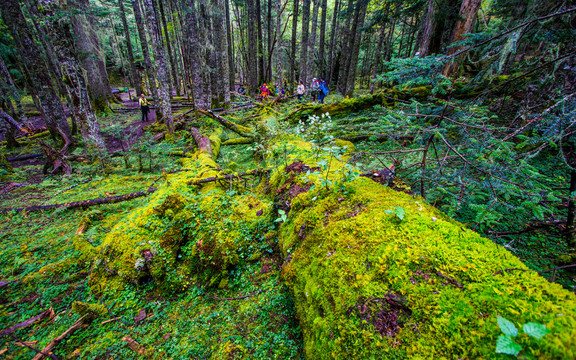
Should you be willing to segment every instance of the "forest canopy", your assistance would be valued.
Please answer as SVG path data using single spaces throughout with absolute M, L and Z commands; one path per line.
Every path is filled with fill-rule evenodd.
M 430 0 L 67 0 L 0 0 L 0 355 L 8 359 L 271 359 L 567 359 L 576 358 L 576 129 L 576 1 Z

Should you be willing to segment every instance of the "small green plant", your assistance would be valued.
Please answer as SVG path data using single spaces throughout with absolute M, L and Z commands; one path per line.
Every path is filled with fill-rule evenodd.
M 394 207 L 394 209 L 393 210 L 389 209 L 384 211 L 386 213 L 391 215 L 395 215 L 401 222 L 403 220 L 405 216 L 405 212 L 404 208 L 400 207 Z
M 286 210 L 279 209 L 278 212 L 279 217 L 274 221 L 277 222 L 286 222 L 288 219 L 287 215 L 285 211 Z
M 523 347 L 512 339 L 518 335 L 518 330 L 512 322 L 503 317 L 499 316 L 498 315 L 497 322 L 503 334 L 499 336 L 496 345 L 496 353 L 517 356 Z M 545 325 L 536 323 L 525 323 L 522 328 L 526 334 L 536 339 L 540 339 L 550 332 Z

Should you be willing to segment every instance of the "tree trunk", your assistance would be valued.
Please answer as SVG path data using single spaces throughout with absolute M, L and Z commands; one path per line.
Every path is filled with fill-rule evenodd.
M 80 57 L 79 59 L 82 66 L 87 72 L 88 88 L 91 100 L 94 106 L 95 111 L 99 112 L 103 111 L 108 107 L 111 94 L 111 89 L 104 61 L 104 56 L 99 44 L 97 35 L 93 26 L 93 20 L 90 14 L 88 0 L 70 0 L 70 3 L 80 15 L 74 17 L 73 27 L 75 39 L 75 44 Z
M 4 63 L 2 58 L 0 56 L 0 79 L 3 79 L 7 86 L 7 92 L 3 95 L 7 97 L 15 102 L 16 106 L 14 110 L 15 115 L 19 122 L 29 127 L 31 126 L 24 112 L 21 102 L 21 98 L 19 93 L 7 68 Z
M 352 40 L 353 36 L 353 32 L 350 27 L 352 23 L 353 26 L 357 21 L 351 22 L 356 16 L 356 12 L 354 4 L 354 0 L 349 0 L 347 6 L 345 13 L 346 13 L 346 21 L 344 27 L 343 26 L 344 31 L 341 49 L 341 55 L 338 74 L 337 81 L 337 88 L 339 93 L 345 94 L 346 88 L 347 75 L 349 64 L 351 52 L 350 44 Z
M 299 0 L 294 0 L 293 12 L 292 27 L 291 49 L 290 68 L 290 92 L 293 93 L 295 92 L 295 73 L 296 53 L 297 55 L 296 46 L 296 41 L 297 29 L 299 10 Z
M 171 83 L 175 89 L 177 96 L 180 96 L 181 83 L 179 79 L 177 65 L 174 59 L 172 42 L 169 35 L 167 23 L 167 18 L 165 14 L 164 8 L 163 1 L 158 1 L 159 7 L 166 43 L 166 50 L 168 57 L 171 73 Z M 170 92 L 170 98 L 172 98 L 172 92 Z
M 316 51 L 315 47 L 316 43 L 316 37 L 318 18 L 319 7 L 322 0 L 313 0 L 314 2 L 311 30 L 309 41 L 308 61 L 306 69 L 307 73 L 307 78 L 310 79 L 317 76 L 315 70 L 314 61 L 316 57 Z
M 322 14 L 320 28 L 320 37 L 318 59 L 319 72 L 322 77 L 326 77 L 325 50 L 325 35 L 326 29 L 327 7 L 327 0 L 322 0 Z
M 248 72 L 248 89 L 250 94 L 255 95 L 258 91 L 258 69 L 257 44 L 258 40 L 257 35 L 257 21 L 256 16 L 257 16 L 255 0 L 247 0 L 248 14 L 248 22 L 247 26 L 248 30 L 248 62 L 247 66 Z
M 426 57 L 431 54 L 430 49 L 434 29 L 435 25 L 434 21 L 435 7 L 434 9 L 435 0 L 429 0 L 428 3 L 425 20 L 424 19 L 422 30 L 422 36 L 421 41 L 418 52 L 420 58 Z
M 452 43 L 463 40 L 465 34 L 470 33 L 475 22 L 481 4 L 481 0 L 463 0 L 460 11 L 460 18 L 457 22 L 453 34 Z M 446 65 L 443 72 L 444 76 L 451 77 L 455 76 L 457 74 L 461 57 L 454 59 Z M 448 51 L 448 55 L 452 55 L 460 49 L 460 47 L 451 47 Z
M 80 123 L 80 131 L 86 144 L 99 150 L 101 159 L 107 157 L 106 146 L 104 141 L 100 133 L 99 125 L 92 106 L 88 92 L 87 82 L 80 65 L 78 58 L 79 54 L 74 54 L 72 49 L 77 49 L 74 45 L 74 36 L 71 31 L 71 24 L 75 24 L 82 21 L 75 18 L 83 15 L 75 9 L 69 9 L 64 5 L 61 9 L 69 11 L 70 17 L 70 24 L 62 19 L 55 22 L 53 26 L 54 32 L 52 35 L 55 50 L 58 56 L 58 59 L 63 69 L 64 83 L 68 89 L 76 116 Z
M 130 33 L 127 21 L 126 16 L 123 0 L 118 0 L 124 31 L 125 36 L 127 45 L 128 57 L 133 85 L 134 85 L 136 94 L 138 96 L 140 96 L 141 92 L 140 86 L 141 80 L 139 72 L 137 70 L 135 65 L 133 49 L 131 41 Z
M 264 71 L 264 66 L 263 41 L 263 30 L 262 23 L 261 4 L 261 0 L 255 0 L 255 4 L 257 29 L 257 55 L 258 77 L 258 82 L 259 84 L 266 81 L 266 75 Z
M 282 23 L 281 18 L 282 20 L 282 0 L 276 0 L 276 15 L 277 13 L 276 22 L 276 33 L 275 37 L 276 41 L 275 51 L 276 57 L 276 87 L 278 90 L 278 94 L 281 94 L 280 89 L 282 86 L 282 74 L 281 53 L 282 33 L 282 29 L 281 27 Z
M 0 5 L 3 21 L 8 27 L 15 41 L 18 52 L 23 59 L 23 63 L 34 84 L 36 93 L 40 104 L 40 110 L 47 126 L 53 138 L 62 137 L 65 143 L 72 141 L 72 137 L 63 106 L 61 102 L 59 94 L 54 89 L 50 75 L 50 71 L 42 55 L 33 38 L 31 30 L 28 26 L 20 7 L 19 2 L 15 0 L 0 0 Z
M 374 62 L 372 72 L 371 78 L 372 80 L 370 86 L 370 93 L 374 93 L 375 81 L 376 77 L 378 74 L 381 58 L 382 50 L 385 38 L 386 38 L 386 27 L 382 23 L 378 44 L 376 50 Z
M 204 63 L 201 55 L 202 53 L 199 35 L 200 33 L 195 0 L 187 0 L 185 10 L 186 24 L 186 36 L 188 39 L 188 45 L 190 52 L 190 59 L 192 79 L 191 89 L 194 99 L 195 106 L 199 108 L 206 108 L 210 106 L 210 102 L 206 102 L 206 95 L 202 86 L 203 81 L 202 78 Z
M 169 131 L 173 133 L 173 119 L 170 101 L 169 88 L 168 64 L 163 46 L 156 15 L 158 13 L 155 0 L 144 0 L 144 6 L 146 10 L 147 18 L 147 22 L 150 32 L 151 40 L 154 51 L 155 61 L 157 69 L 158 89 L 158 103 L 156 103 L 158 118 L 157 120 L 162 121 L 167 125 Z
M 148 79 L 149 89 L 153 98 L 154 105 L 159 103 L 158 94 L 156 82 L 156 76 L 151 60 L 150 53 L 143 20 L 141 8 L 138 0 L 132 0 L 133 9 L 141 46 L 143 54 L 145 69 Z
M 226 29 L 228 57 L 229 84 L 229 88 L 230 92 L 235 90 L 235 77 L 234 54 L 234 44 L 232 40 L 232 34 L 230 14 L 229 4 L 229 0 L 223 0 L 225 7 L 225 13 Z
M 307 88 L 308 86 L 307 70 L 308 56 L 309 26 L 310 16 L 310 0 L 303 0 L 303 5 L 302 28 L 302 37 L 300 57 L 300 67 L 299 80 L 303 82 Z
M 336 37 L 338 25 L 338 17 L 340 9 L 341 4 L 341 0 L 336 0 L 334 10 L 331 29 L 330 41 L 330 45 L 328 57 L 328 80 L 329 84 L 333 84 L 336 82 L 336 78 L 334 76 L 334 67 L 335 63 L 334 62 L 336 41 Z
M 228 68 L 227 47 L 228 49 L 227 37 L 225 31 L 225 8 L 223 2 L 227 1 L 229 0 L 211 0 L 214 6 L 213 13 L 214 41 L 217 58 L 218 70 L 219 75 L 218 80 L 219 91 L 223 96 L 225 109 L 230 107 L 230 93 L 229 89 L 230 87 L 228 73 Z
M 353 27 L 355 31 L 353 33 L 353 41 L 350 46 L 351 50 L 350 62 L 348 69 L 348 77 L 346 86 L 346 90 L 345 94 L 351 97 L 355 89 L 355 84 L 358 61 L 359 55 L 360 45 L 362 41 L 363 28 L 369 0 L 360 0 L 356 6 L 360 8 L 359 13 L 357 20 L 355 20 L 356 26 Z

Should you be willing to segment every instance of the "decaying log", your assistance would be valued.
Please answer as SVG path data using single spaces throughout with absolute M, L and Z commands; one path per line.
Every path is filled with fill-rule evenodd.
M 250 128 L 245 127 L 232 122 L 220 116 L 215 114 L 211 110 L 206 111 L 204 110 L 198 109 L 199 112 L 206 116 L 211 117 L 230 130 L 240 135 L 240 136 L 250 138 L 254 136 Z
M 42 154 L 30 154 L 28 155 L 27 155 L 16 157 L 6 159 L 10 162 L 14 162 L 27 160 L 32 159 L 43 156 Z
M 37 322 L 47 317 L 51 318 L 54 316 L 54 312 L 51 306 L 49 309 L 29 319 L 4 330 L 0 331 L 0 337 L 10 334 L 20 329 L 25 328 L 32 325 Z
M 188 182 L 188 185 L 197 185 L 216 181 L 240 179 L 244 176 L 251 176 L 263 174 L 272 172 L 270 169 L 255 169 L 239 174 L 234 174 L 219 176 L 204 178 L 199 180 L 195 180 Z
M 126 342 L 126 346 L 136 353 L 140 355 L 145 355 L 146 351 L 146 349 L 141 345 L 135 341 L 135 340 L 128 336 L 124 336 L 122 339 L 123 342 Z
M 72 326 L 59 336 L 51 341 L 42 351 L 35 356 L 32 360 L 38 360 L 42 359 L 53 351 L 53 350 L 58 344 L 61 341 L 69 335 L 73 333 L 80 328 L 84 328 L 88 326 L 89 318 L 87 315 L 85 315 L 75 322 Z
M 191 131 L 193 138 L 201 152 L 205 152 L 209 154 L 212 154 L 212 150 L 211 145 L 209 138 L 206 137 L 201 134 L 200 133 L 197 128 L 193 127 L 192 127 Z
M 150 188 L 147 190 L 115 196 L 93 199 L 74 202 L 39 206 L 35 206 L 20 208 L 12 208 L 0 210 L 0 214 L 6 213 L 11 211 L 20 212 L 24 211 L 29 212 L 54 209 L 64 207 L 72 209 L 75 208 L 86 208 L 98 205 L 116 203 L 133 199 L 149 195 L 155 191 L 155 188 Z

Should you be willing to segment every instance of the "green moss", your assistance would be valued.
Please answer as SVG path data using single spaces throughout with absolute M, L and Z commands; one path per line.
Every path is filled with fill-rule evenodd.
M 576 357 L 576 348 L 572 340 L 576 335 L 576 303 L 574 295 L 530 271 L 524 271 L 494 275 L 499 270 L 517 268 L 527 270 L 524 264 L 508 251 L 464 227 L 418 199 L 389 189 L 364 177 L 347 184 L 348 195 L 334 191 L 304 191 L 292 200 L 289 221 L 282 225 L 279 234 L 279 245 L 288 261 L 283 270 L 283 277 L 295 296 L 297 311 L 303 331 L 307 358 L 322 359 L 363 359 L 375 356 L 407 358 L 494 358 L 496 340 L 500 333 L 495 316 L 500 315 L 519 323 L 535 322 L 544 324 L 553 332 L 547 340 L 520 338 L 526 355 L 541 359 L 559 359 Z M 284 185 L 285 176 L 279 171 L 271 176 L 271 185 L 278 190 Z M 386 211 L 400 206 L 406 212 L 403 221 Z M 315 183 L 331 174 L 308 175 L 306 181 Z M 294 179 L 291 183 L 300 186 L 302 180 Z M 299 153 L 298 158 L 306 158 L 305 153 Z M 336 163 L 333 171 L 339 171 Z
M 78 301 L 72 302 L 72 311 L 77 314 L 81 316 L 87 316 L 92 319 L 97 318 L 104 315 L 108 313 L 106 308 L 104 305 L 100 304 L 89 303 Z

